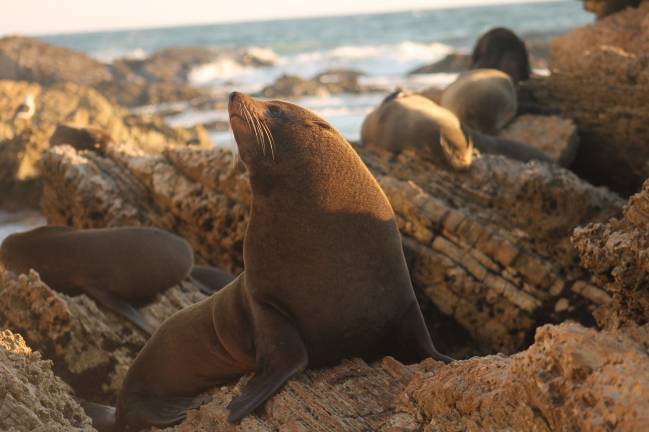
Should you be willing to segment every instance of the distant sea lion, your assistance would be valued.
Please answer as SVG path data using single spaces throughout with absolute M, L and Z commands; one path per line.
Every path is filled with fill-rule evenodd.
M 245 272 L 211 297 L 182 310 L 164 322 L 145 345 L 128 371 L 119 397 L 116 414 L 117 429 L 172 425 L 184 419 L 186 411 L 207 401 L 200 393 L 254 371 L 253 377 L 229 406 L 229 421 L 237 421 L 255 410 L 293 376 L 309 366 L 319 367 L 338 363 L 343 358 L 360 357 L 370 360 L 389 354 L 408 364 L 430 357 L 447 362 L 452 360 L 435 350 L 413 291 L 393 210 L 381 188 L 347 140 L 321 118 L 299 106 L 280 101 L 259 101 L 236 92 L 230 96 L 229 115 L 240 155 L 249 172 L 253 196 L 249 223 L 244 242 Z M 105 417 L 113 415 L 111 409 L 104 409 Z
M 18 273 L 26 273 L 31 269 L 36 270 L 44 282 L 56 291 L 71 295 L 86 294 L 102 305 L 132 322 L 148 334 L 152 333 L 153 329 L 133 306 L 150 301 L 156 294 L 182 281 L 190 272 L 193 262 L 193 253 L 189 244 L 180 237 L 159 229 L 138 227 L 95 229 L 80 230 L 63 226 L 44 226 L 26 232 L 13 234 L 7 237 L 0 247 L 0 260 L 8 270 Z
M 596 13 L 598 19 L 600 19 L 623 10 L 628 7 L 632 7 L 637 8 L 642 0 L 603 0 L 605 1 L 593 2 L 588 2 L 584 7 L 585 9 L 590 10 Z
M 453 112 L 464 125 L 480 132 L 493 135 L 513 119 L 518 109 L 516 90 L 512 81 L 507 74 L 495 69 L 476 69 L 463 73 L 443 91 L 440 102 L 441 106 Z
M 509 75 L 515 83 L 529 79 L 531 71 L 528 53 L 525 43 L 513 32 L 506 28 L 499 27 L 490 30 L 481 36 L 474 47 L 471 57 L 470 69 L 480 69 L 489 68 L 501 70 Z
M 234 275 L 214 267 L 208 266 L 195 265 L 191 270 L 190 277 L 195 284 L 198 285 L 202 292 L 211 294 L 219 290 L 234 280 Z
M 537 160 L 551 162 L 550 158 L 542 152 L 523 143 L 483 134 L 465 127 L 452 112 L 438 105 L 426 97 L 401 90 L 397 90 L 385 98 L 383 102 L 368 115 L 362 125 L 361 137 L 363 144 L 370 147 L 375 146 L 397 153 L 409 147 L 420 151 L 434 162 L 449 166 L 455 169 L 464 169 L 470 167 L 474 147 L 483 153 L 504 155 L 522 161 Z
M 103 151 L 108 144 L 114 141 L 108 132 L 98 128 L 90 127 L 82 127 L 69 124 L 59 124 L 50 138 L 49 143 L 51 147 L 64 144 L 68 144 L 78 150 L 98 150 Z

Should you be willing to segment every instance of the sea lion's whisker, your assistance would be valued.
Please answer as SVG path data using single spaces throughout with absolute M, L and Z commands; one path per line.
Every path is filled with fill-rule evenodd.
M 244 112 L 247 118 L 248 124 L 250 128 L 254 132 L 256 141 L 258 146 L 260 146 L 260 144 L 258 132 L 255 124 L 254 123 L 252 114 L 249 110 L 246 105 L 242 105 L 244 109 Z M 262 153 L 264 151 L 263 147 L 262 149 Z
M 271 154 L 272 159 L 275 160 L 275 145 L 273 136 L 266 122 L 262 120 L 262 125 L 269 139 L 269 143 Z

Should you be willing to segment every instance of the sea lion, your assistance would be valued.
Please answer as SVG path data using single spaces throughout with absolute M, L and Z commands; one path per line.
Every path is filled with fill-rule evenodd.
M 348 141 L 328 123 L 300 106 L 278 100 L 262 101 L 234 92 L 229 101 L 230 121 L 242 161 L 249 171 L 252 194 L 250 218 L 243 246 L 245 271 L 214 295 L 174 314 L 152 335 L 128 371 L 118 398 L 116 414 L 117 429 L 172 425 L 184 419 L 186 411 L 207 401 L 202 392 L 254 371 L 253 377 L 229 406 L 229 421 L 237 421 L 255 410 L 293 376 L 307 367 L 334 365 L 344 358 L 361 357 L 370 360 L 389 354 L 408 364 L 430 357 L 447 362 L 453 360 L 437 352 L 431 340 L 413 290 L 393 210 L 381 188 Z M 113 414 L 107 407 L 104 418 Z
M 190 277 L 193 283 L 198 286 L 201 291 L 207 294 L 211 294 L 219 290 L 234 280 L 234 276 L 231 274 L 215 267 L 196 265 L 191 269 Z
M 370 147 L 375 146 L 397 153 L 409 147 L 417 150 L 434 162 L 457 169 L 467 169 L 472 161 L 474 148 L 483 153 L 504 155 L 521 161 L 538 160 L 548 162 L 552 161 L 549 157 L 539 150 L 522 143 L 483 134 L 464 126 L 452 112 L 440 106 L 426 97 L 401 90 L 397 90 L 385 98 L 383 102 L 368 115 L 362 125 L 361 138 L 363 145 Z
M 471 57 L 470 66 L 471 69 L 481 69 L 488 68 L 497 69 L 508 74 L 515 83 L 529 79 L 531 71 L 528 53 L 525 43 L 513 32 L 507 28 L 499 27 L 490 30 L 481 36 L 474 47 Z
M 49 143 L 51 147 L 66 144 L 70 145 L 78 150 L 85 150 L 104 151 L 107 145 L 114 141 L 111 135 L 107 132 L 99 128 L 77 126 L 70 124 L 58 124 L 54 132 L 49 139 Z
M 609 15 L 616 13 L 625 9 L 629 7 L 637 8 L 642 0 L 603 0 L 605 1 L 593 2 L 589 2 L 584 5 L 585 9 L 596 13 L 598 19 L 601 19 Z
M 450 165 L 453 169 L 464 169 L 469 167 L 472 161 L 473 153 L 473 145 L 457 117 L 450 110 L 445 109 L 423 96 L 411 93 L 404 90 L 398 89 L 386 97 L 378 107 L 368 114 L 362 125 L 361 132 L 361 140 L 364 146 L 375 146 L 383 148 L 395 153 L 402 151 L 405 147 L 413 147 L 425 153 L 430 158 L 439 163 Z
M 26 273 L 31 269 L 36 270 L 44 282 L 54 290 L 71 295 L 86 294 L 102 305 L 132 322 L 146 333 L 151 334 L 153 329 L 133 306 L 148 302 L 158 293 L 177 284 L 187 277 L 193 265 L 193 253 L 189 244 L 180 237 L 156 228 L 132 227 L 81 230 L 64 226 L 44 226 L 29 231 L 10 235 L 0 245 L 0 260 L 7 269 L 16 273 Z
M 440 105 L 454 113 L 464 125 L 483 133 L 493 135 L 513 119 L 518 110 L 517 99 L 517 93 L 513 83 L 509 76 L 505 73 L 495 69 L 476 69 L 463 73 L 443 91 L 440 101 Z

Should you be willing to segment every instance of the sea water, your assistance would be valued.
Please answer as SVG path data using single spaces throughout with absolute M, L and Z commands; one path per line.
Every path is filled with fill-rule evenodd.
M 456 77 L 451 74 L 407 75 L 414 68 L 437 61 L 452 51 L 468 52 L 481 34 L 496 26 L 509 27 L 521 36 L 546 36 L 568 31 L 593 21 L 593 16 L 581 10 L 581 1 L 567 0 L 551 2 L 408 11 L 404 12 L 234 23 L 77 34 L 51 35 L 41 36 L 44 40 L 84 52 L 104 62 L 109 62 L 119 57 L 142 58 L 159 49 L 175 46 L 192 46 L 226 48 L 249 51 L 257 57 L 267 59 L 272 66 L 255 67 L 238 63 L 234 58 L 225 57 L 192 70 L 189 77 L 192 84 L 209 88 L 225 100 L 227 92 L 235 90 L 251 93 L 257 92 L 283 74 L 293 74 L 305 78 L 330 69 L 356 70 L 365 74 L 361 82 L 382 90 L 368 94 L 302 98 L 295 101 L 317 112 L 332 123 L 351 140 L 358 139 L 361 123 L 366 114 L 379 103 L 386 93 L 399 85 L 415 90 L 432 85 L 444 86 Z M 166 120 L 173 125 L 184 126 L 217 120 L 227 121 L 227 113 L 223 110 L 194 111 L 189 109 Z M 226 132 L 214 132 L 211 137 L 220 145 L 233 145 L 231 135 Z

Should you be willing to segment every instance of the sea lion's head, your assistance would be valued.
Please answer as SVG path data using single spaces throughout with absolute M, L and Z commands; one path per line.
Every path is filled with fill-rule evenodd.
M 308 176 L 310 172 L 318 171 L 317 166 L 322 166 L 332 159 L 326 155 L 340 155 L 342 146 L 350 144 L 330 124 L 309 110 L 288 102 L 279 100 L 258 100 L 238 92 L 234 92 L 230 95 L 228 108 L 231 125 L 239 151 L 240 156 L 249 171 L 254 188 L 260 177 L 269 182 L 279 177 L 297 180 L 296 175 Z

